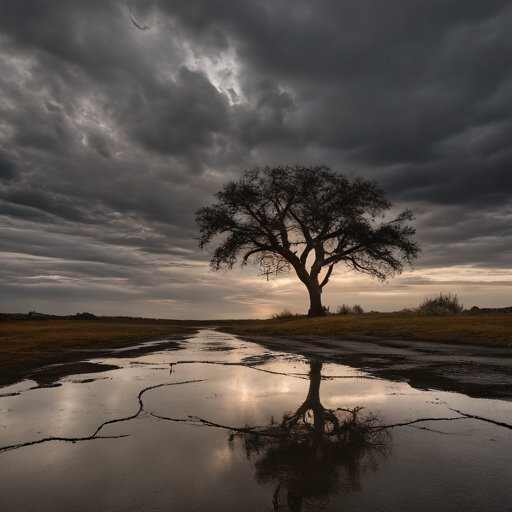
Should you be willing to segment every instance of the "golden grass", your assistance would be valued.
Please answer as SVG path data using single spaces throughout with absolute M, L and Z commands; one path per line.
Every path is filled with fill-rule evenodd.
M 33 350 L 56 351 L 89 348 L 110 348 L 119 343 L 123 343 L 150 339 L 154 337 L 194 332 L 189 328 L 181 325 L 160 325 L 140 323 L 129 323 L 62 320 L 48 321 L 20 321 L 4 322 L 0 324 L 0 351 L 11 350 Z
M 368 336 L 391 339 L 420 340 L 443 342 L 453 342 L 497 346 L 512 346 L 512 314 L 493 314 L 481 316 L 418 316 L 400 313 L 390 313 L 386 314 L 377 314 L 334 316 L 319 318 L 303 318 L 284 320 L 267 320 L 231 326 L 226 329 L 230 332 L 243 335 L 290 336 L 298 335 L 339 336 Z
M 431 317 L 400 313 L 389 313 L 309 318 L 305 317 L 289 319 L 222 321 L 216 322 L 196 321 L 149 321 L 143 320 L 119 321 L 49 320 L 41 321 L 29 320 L 0 322 L 0 385 L 12 382 L 39 367 L 54 363 L 79 360 L 86 356 L 93 357 L 82 351 L 113 348 L 131 345 L 143 341 L 177 335 L 191 334 L 201 327 L 208 327 L 215 323 L 222 330 L 241 335 L 292 336 L 368 336 L 388 339 L 421 340 L 443 342 L 457 342 L 479 345 L 502 346 L 512 346 L 512 314 L 492 314 L 480 316 L 463 316 Z
M 127 346 L 139 342 L 174 335 L 191 334 L 196 331 L 190 326 L 175 324 L 161 324 L 137 322 L 112 322 L 61 320 L 37 321 L 28 321 L 6 321 L 0 323 L 0 382 L 10 382 L 14 376 L 47 364 L 80 359 L 84 354 L 72 352 L 87 350 L 103 349 Z

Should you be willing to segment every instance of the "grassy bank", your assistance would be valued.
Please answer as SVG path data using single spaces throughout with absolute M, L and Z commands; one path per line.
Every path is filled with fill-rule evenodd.
M 389 313 L 385 314 L 374 314 L 335 316 L 312 318 L 273 319 L 236 325 L 223 328 L 221 330 L 241 335 L 290 336 L 298 335 L 339 336 L 368 336 L 392 339 L 417 340 L 444 342 L 454 342 L 493 346 L 512 346 L 512 314 L 493 314 L 478 316 L 457 315 L 453 316 L 420 316 L 402 313 Z
M 191 334 L 197 329 L 186 323 L 156 323 L 140 321 L 111 322 L 70 320 L 55 320 L 39 321 L 24 321 L 5 321 L 0 323 L 0 385 L 11 382 L 18 377 L 22 377 L 37 368 L 49 364 L 72 361 L 85 357 L 84 351 L 124 347 L 138 342 L 178 335 Z

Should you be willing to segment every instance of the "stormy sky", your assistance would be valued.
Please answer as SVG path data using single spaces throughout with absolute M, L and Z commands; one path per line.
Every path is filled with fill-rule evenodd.
M 309 305 L 305 287 L 291 274 L 267 283 L 254 268 L 210 273 L 207 254 L 197 249 L 195 211 L 214 202 L 213 193 L 247 169 L 262 165 L 327 164 L 342 173 L 378 181 L 398 211 L 407 207 L 416 211 L 415 225 L 423 251 L 414 268 L 383 284 L 338 268 L 324 293 L 324 305 L 359 304 L 366 310 L 390 311 L 417 305 L 425 295 L 441 292 L 457 293 L 464 306 L 499 307 L 512 306 L 512 4 L 505 0 L 271 0 L 17 0 L 0 0 L 0 311 L 72 314 L 88 310 L 98 315 L 126 315 L 168 318 L 261 318 L 285 308 L 305 313 Z

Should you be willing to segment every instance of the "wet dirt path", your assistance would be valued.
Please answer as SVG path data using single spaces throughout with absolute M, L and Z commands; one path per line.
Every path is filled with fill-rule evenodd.
M 444 343 L 377 339 L 352 340 L 330 337 L 273 337 L 253 336 L 244 338 L 269 348 L 304 355 L 359 368 L 376 376 L 397 381 L 407 381 L 411 386 L 421 389 L 431 388 L 464 393 L 474 397 L 512 399 L 512 347 L 494 347 Z
M 358 342 L 347 343 L 343 353 L 335 353 L 331 340 L 315 340 L 316 346 L 304 354 L 273 349 L 215 331 L 206 331 L 171 344 L 144 348 L 84 362 L 83 373 L 68 375 L 52 372 L 53 380 L 27 380 L 0 390 L 0 483 L 3 512 L 42 511 L 240 511 L 330 510 L 373 511 L 512 511 L 512 402 L 475 398 L 459 393 L 411 387 L 407 382 L 377 377 L 378 367 L 370 367 L 366 358 L 387 360 L 396 357 L 395 364 L 437 364 L 438 355 L 416 350 L 416 363 L 407 346 L 383 345 L 364 352 L 365 370 L 335 361 L 336 357 L 357 357 Z M 475 364 L 475 357 L 486 358 L 485 354 L 450 355 L 447 348 L 444 356 L 454 358 L 453 363 Z M 505 367 L 507 357 L 500 357 L 494 362 Z

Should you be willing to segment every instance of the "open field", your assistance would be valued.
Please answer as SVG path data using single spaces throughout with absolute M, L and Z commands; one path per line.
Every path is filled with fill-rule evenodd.
M 283 336 L 306 335 L 317 336 L 370 336 L 388 339 L 451 342 L 493 346 L 512 346 L 512 314 L 493 314 L 478 316 L 457 315 L 453 316 L 420 316 L 404 313 L 386 313 L 384 314 L 374 314 L 335 316 L 316 318 L 299 317 L 290 319 L 254 321 L 220 328 L 232 333 L 244 335 Z
M 418 316 L 401 313 L 387 313 L 310 318 L 302 317 L 280 320 L 185 321 L 138 319 L 71 320 L 67 319 L 6 321 L 0 322 L 0 385 L 11 383 L 27 376 L 36 369 L 49 364 L 77 361 L 98 355 L 97 351 L 123 347 L 154 339 L 163 339 L 192 334 L 199 328 L 216 326 L 221 330 L 235 334 L 252 336 L 330 336 L 357 339 L 361 337 L 374 337 L 387 339 L 450 342 L 492 346 L 512 346 L 512 314 L 492 314 L 480 316 L 458 316 L 436 317 Z
M 183 323 L 155 323 L 136 321 L 116 322 L 69 320 L 24 320 L 22 321 L 5 321 L 0 323 L 0 385 L 11 382 L 17 377 L 24 377 L 32 370 L 50 364 L 79 360 L 98 350 L 124 347 L 138 342 L 173 336 L 193 334 L 195 329 Z

